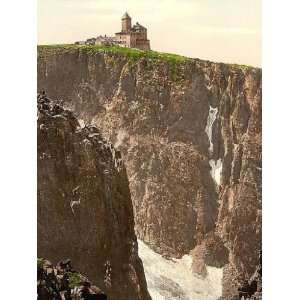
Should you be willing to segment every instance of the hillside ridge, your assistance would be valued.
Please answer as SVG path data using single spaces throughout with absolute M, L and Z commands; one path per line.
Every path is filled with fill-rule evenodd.
M 127 48 L 114 45 L 115 46 L 97 45 L 87 45 L 65 44 L 50 44 L 48 45 L 37 45 L 38 53 L 42 51 L 68 50 L 75 49 L 92 53 L 120 54 L 130 58 L 139 59 L 144 58 L 149 59 L 160 60 L 170 62 L 183 63 L 186 61 L 199 61 L 209 63 L 224 65 L 235 68 L 244 70 L 249 69 L 261 69 L 261 68 L 253 66 L 235 63 L 216 62 L 199 58 L 193 57 L 189 57 L 182 55 L 173 53 L 161 52 L 152 50 L 146 51 L 141 50 L 133 48 Z

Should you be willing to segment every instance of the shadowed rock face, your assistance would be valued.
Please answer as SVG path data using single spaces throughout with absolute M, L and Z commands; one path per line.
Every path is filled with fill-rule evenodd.
M 109 299 L 150 299 L 147 290 L 142 264 L 137 253 L 137 241 L 134 231 L 133 211 L 126 171 L 120 159 L 119 153 L 115 151 L 111 144 L 104 140 L 96 127 L 87 127 L 81 128 L 77 120 L 72 113 L 52 103 L 42 95 L 38 97 L 38 119 L 37 123 L 38 133 L 38 257 L 46 257 L 55 263 L 62 258 L 70 258 L 75 268 L 79 269 L 104 291 L 108 294 Z
M 220 267 L 226 265 L 224 269 L 224 297 L 230 298 L 236 291 L 239 282 L 254 272 L 256 266 L 261 235 L 261 70 L 195 60 L 188 60 L 176 66 L 176 81 L 173 80 L 171 67 L 163 60 L 138 59 L 134 64 L 123 55 L 101 53 L 91 54 L 79 49 L 53 49 L 40 48 L 38 63 L 38 88 L 46 90 L 51 97 L 64 99 L 64 105 L 77 113 L 81 119 L 99 125 L 104 133 L 123 154 L 129 180 L 134 209 L 137 235 L 157 252 L 167 256 L 180 257 L 194 249 L 195 267 L 198 260 Z
M 232 113 L 226 112 L 226 103 L 221 101 L 221 112 L 224 116 L 221 122 L 221 132 L 225 147 L 224 161 L 222 177 L 222 186 L 219 194 L 220 206 L 217 224 L 217 232 L 225 242 L 230 252 L 229 258 L 230 264 L 225 267 L 223 281 L 224 279 L 224 286 L 223 295 L 229 297 L 235 295 L 236 281 L 232 281 L 232 276 L 240 283 L 251 276 L 259 263 L 259 252 L 261 248 L 261 131 L 261 80 L 260 73 L 252 72 L 245 78 L 242 93 L 242 97 L 239 105 L 235 104 Z

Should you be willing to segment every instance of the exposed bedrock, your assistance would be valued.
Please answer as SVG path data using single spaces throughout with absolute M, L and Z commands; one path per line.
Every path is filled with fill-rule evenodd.
M 82 128 L 73 113 L 53 103 L 43 96 L 38 97 L 38 119 L 37 123 L 38 145 L 38 257 L 49 258 L 53 263 L 57 263 L 61 258 L 70 258 L 75 268 L 81 270 L 85 274 L 107 294 L 109 299 L 120 300 L 134 299 L 139 300 L 150 299 L 147 289 L 142 263 L 138 255 L 138 247 L 134 229 L 133 210 L 126 171 L 118 153 L 108 141 L 104 140 L 96 127 L 88 126 Z
M 123 154 L 128 175 L 135 215 L 137 235 L 157 252 L 167 256 L 179 257 L 193 250 L 196 270 L 198 261 L 224 268 L 224 295 L 229 299 L 240 281 L 252 274 L 256 266 L 261 232 L 261 69 L 214 63 L 193 59 L 188 59 L 173 66 L 163 60 L 141 58 L 134 61 L 120 54 L 89 53 L 83 49 L 39 48 L 38 71 L 38 89 L 45 89 L 51 98 L 62 99 L 64 106 L 76 112 L 80 119 L 98 125 L 104 133 Z

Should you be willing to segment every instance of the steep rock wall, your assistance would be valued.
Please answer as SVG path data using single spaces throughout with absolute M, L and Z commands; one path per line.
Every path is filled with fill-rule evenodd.
M 134 231 L 134 219 L 127 175 L 119 153 L 107 142 L 102 138 L 97 128 L 91 126 L 82 128 L 73 114 L 58 105 L 54 105 L 44 96 L 39 96 L 38 101 L 38 208 L 38 257 L 46 257 L 55 263 L 62 258 L 70 258 L 75 268 L 80 269 L 104 291 L 108 294 L 109 299 L 133 299 L 140 300 L 149 299 L 142 263 L 137 254 L 138 248 L 137 241 Z
M 174 67 L 162 59 L 155 60 L 143 58 L 133 61 L 124 55 L 105 53 L 90 53 L 84 49 L 40 48 L 38 63 L 38 88 L 47 90 L 51 97 L 64 99 L 64 105 L 74 111 L 84 120 L 99 125 L 105 134 L 124 155 L 133 200 L 137 235 L 156 251 L 164 255 L 179 257 L 193 249 L 197 260 L 220 267 L 226 264 L 224 275 L 224 295 L 230 299 L 242 277 L 252 273 L 255 268 L 260 247 L 261 223 L 261 195 L 260 191 L 261 173 L 260 165 L 261 137 L 261 70 L 189 59 L 175 65 L 176 79 L 174 79 Z M 228 254 L 222 244 L 229 250 Z

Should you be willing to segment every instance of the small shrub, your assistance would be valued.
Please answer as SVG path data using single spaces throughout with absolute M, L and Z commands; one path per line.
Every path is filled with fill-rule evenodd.
M 81 277 L 79 273 L 73 272 L 75 273 L 71 272 L 66 273 L 68 274 L 69 280 L 69 284 L 70 288 L 74 288 L 74 287 L 82 285 L 81 284 Z
M 42 268 L 44 263 L 45 259 L 41 258 L 37 258 L 37 264 L 38 268 Z

